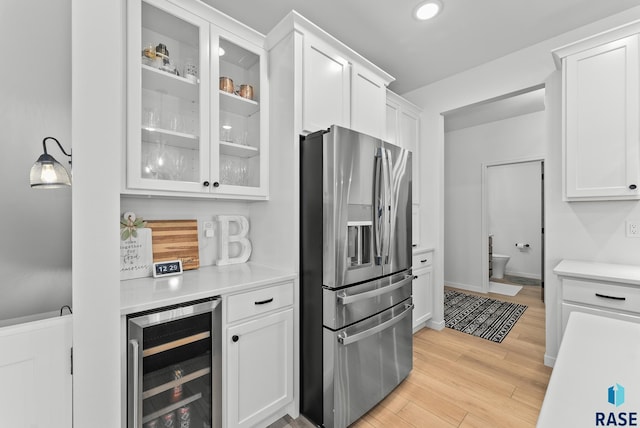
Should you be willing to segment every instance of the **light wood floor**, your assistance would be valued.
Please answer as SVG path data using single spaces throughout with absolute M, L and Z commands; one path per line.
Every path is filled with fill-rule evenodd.
M 407 379 L 383 401 L 354 424 L 354 428 L 451 427 L 515 428 L 535 426 L 551 371 L 543 362 L 545 346 L 545 310 L 540 298 L 540 287 L 526 286 L 516 296 L 512 297 L 490 293 L 488 297 L 525 304 L 528 308 L 502 343 L 495 343 L 447 328 L 437 331 L 425 328 L 414 335 L 414 367 Z M 301 417 L 294 421 L 289 419 L 289 426 L 300 427 L 313 426 Z

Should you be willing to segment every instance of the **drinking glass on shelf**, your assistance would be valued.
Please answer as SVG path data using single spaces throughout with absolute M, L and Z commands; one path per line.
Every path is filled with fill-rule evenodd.
M 154 108 L 147 108 L 143 110 L 143 115 L 142 122 L 143 126 L 153 129 L 158 128 L 160 121 L 160 115 L 158 109 Z
M 232 168 L 231 163 L 229 159 L 226 159 L 222 161 L 221 168 L 221 180 L 220 180 L 222 184 L 232 184 L 231 181 L 232 180 L 231 173 Z
M 180 114 L 171 112 L 167 115 L 167 119 L 166 126 L 167 129 L 175 132 L 179 132 L 183 131 L 184 127 L 184 124 L 182 116 Z
M 236 136 L 233 141 L 237 144 L 242 145 L 247 145 L 247 131 L 240 131 Z

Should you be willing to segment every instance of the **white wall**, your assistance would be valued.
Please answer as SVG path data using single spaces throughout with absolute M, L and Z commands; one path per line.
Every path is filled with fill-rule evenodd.
M 483 165 L 498 162 L 507 162 L 528 158 L 543 158 L 545 154 L 545 112 L 538 112 L 445 133 L 444 158 L 445 163 L 444 194 L 445 209 L 444 234 L 444 280 L 446 284 L 479 291 L 482 286 L 482 252 L 489 252 L 482 239 L 482 183 Z M 500 252 L 496 248 L 494 242 L 494 252 Z
M 420 211 L 424 226 L 423 237 L 425 242 L 432 242 L 436 249 L 434 270 L 435 298 L 438 303 L 443 300 L 443 262 L 441 254 L 444 245 L 444 121 L 441 113 L 545 83 L 546 87 L 546 156 L 545 169 L 546 245 L 545 250 L 546 348 L 545 363 L 552 364 L 557 354 L 559 343 L 559 313 L 558 278 L 551 272 L 562 258 L 582 259 L 616 263 L 639 263 L 640 241 L 624 237 L 624 219 L 640 217 L 640 205 L 636 202 L 595 202 L 565 203 L 561 198 L 561 77 L 553 62 L 551 50 L 600 32 L 640 18 L 640 6 L 626 11 L 569 32 L 403 95 L 423 108 L 421 141 L 428 142 L 422 152 L 423 182 L 421 186 L 422 200 L 434 202 Z M 434 319 L 443 319 L 442 306 L 434 309 Z
M 541 232 L 542 224 L 541 161 L 495 165 L 487 167 L 486 183 L 488 226 L 488 233 L 493 235 L 493 253 L 506 255 L 510 257 L 505 270 L 507 274 L 523 277 L 541 279 L 542 247 L 542 236 Z M 516 248 L 517 243 L 528 244 L 526 248 Z M 544 133 L 544 127 L 539 127 L 538 134 Z M 519 144 L 520 140 L 514 140 L 514 144 Z
M 62 305 L 71 305 L 71 189 L 33 190 L 29 187 L 29 171 L 38 156 L 43 153 L 42 140 L 49 135 L 57 138 L 68 152 L 71 147 L 71 12 L 70 0 L 25 2 L 18 0 L 3 0 L 0 6 L 0 49 L 3 65 L 0 70 L 0 139 L 2 150 L 0 192 L 0 268 L 4 275 L 0 284 L 0 320 L 59 310 Z M 67 159 L 51 141 L 46 145 L 49 153 L 67 167 Z

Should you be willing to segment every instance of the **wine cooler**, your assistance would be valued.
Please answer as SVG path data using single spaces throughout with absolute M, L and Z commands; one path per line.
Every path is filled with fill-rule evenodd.
M 219 428 L 221 424 L 221 326 L 220 301 L 217 297 L 129 315 L 127 324 L 128 338 L 128 428 Z

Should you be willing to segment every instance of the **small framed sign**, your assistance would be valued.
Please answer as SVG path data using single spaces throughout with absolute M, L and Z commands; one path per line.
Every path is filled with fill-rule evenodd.
M 181 260 L 172 260 L 168 261 L 157 262 L 153 263 L 153 275 L 155 278 L 167 276 L 175 275 L 183 273 L 182 263 Z

